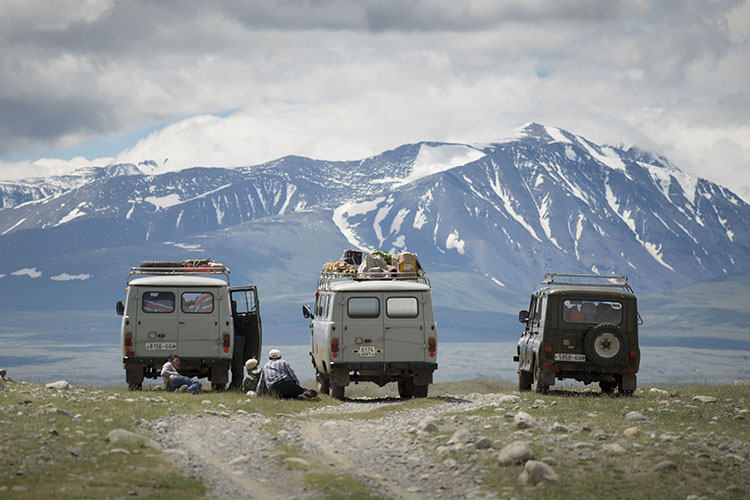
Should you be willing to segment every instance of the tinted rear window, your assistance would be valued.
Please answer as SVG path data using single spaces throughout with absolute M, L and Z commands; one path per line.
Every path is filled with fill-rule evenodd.
M 620 324 L 622 321 L 622 313 L 623 307 L 621 303 L 616 301 L 574 300 L 565 300 L 563 304 L 563 320 L 568 323 L 576 324 L 581 323 L 607 323 Z
M 359 297 L 355 298 L 350 298 L 347 303 L 347 313 L 350 318 L 376 318 L 380 316 L 380 303 L 378 298 L 374 297 Z
M 208 292 L 187 292 L 182 294 L 181 304 L 181 308 L 184 313 L 212 313 L 214 308 L 213 294 Z

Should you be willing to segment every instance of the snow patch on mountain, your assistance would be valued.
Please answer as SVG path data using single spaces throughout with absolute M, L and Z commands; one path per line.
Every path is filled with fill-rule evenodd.
M 446 242 L 446 249 L 456 249 L 457 252 L 462 255 L 465 253 L 465 241 L 459 238 L 459 233 L 456 229 L 448 235 Z
M 669 195 L 669 190 L 673 180 L 678 183 L 686 198 L 694 205 L 697 194 L 697 189 L 698 179 L 676 168 L 669 166 L 654 165 L 642 162 L 637 163 L 647 169 L 655 183 L 659 186 L 665 197 L 671 202 L 672 201 Z
M 173 193 L 161 197 L 151 196 L 144 198 L 144 202 L 145 201 L 155 206 L 159 210 L 171 207 L 181 203 L 183 203 L 178 194 Z
M 11 227 L 4 231 L 1 235 L 4 235 L 8 233 L 23 223 L 26 219 L 27 218 L 23 218 L 20 220 L 15 224 Z
M 565 136 L 560 129 L 553 127 L 545 126 L 544 128 L 546 133 L 553 139 L 553 142 L 572 143 L 572 141 Z
M 342 204 L 333 211 L 332 220 L 342 234 L 353 247 L 369 251 L 373 250 L 365 243 L 359 240 L 356 234 L 355 229 L 360 223 L 350 223 L 349 218 L 367 214 L 377 209 L 381 203 L 385 201 L 386 197 L 379 197 L 372 200 L 357 203 L 355 202 L 350 202 Z
M 85 207 L 87 203 L 83 202 L 74 209 L 66 215 L 60 219 L 58 223 L 54 225 L 56 227 L 71 221 L 79 217 L 87 215 L 87 212 L 80 210 L 80 208 Z

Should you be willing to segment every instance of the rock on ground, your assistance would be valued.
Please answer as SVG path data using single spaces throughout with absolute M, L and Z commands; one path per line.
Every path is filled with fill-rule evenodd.
M 530 447 L 526 442 L 517 441 L 507 445 L 500 450 L 497 456 L 498 462 L 502 465 L 508 465 L 522 463 L 533 458 L 533 453 Z
M 559 482 L 559 477 L 552 468 L 552 467 L 542 461 L 528 460 L 525 464 L 522 472 L 519 477 L 519 481 L 525 484 L 529 482 L 537 483 L 542 481 Z

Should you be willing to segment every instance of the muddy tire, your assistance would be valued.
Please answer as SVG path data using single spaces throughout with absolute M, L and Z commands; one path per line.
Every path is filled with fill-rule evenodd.
M 429 385 L 414 385 L 414 393 L 413 393 L 415 398 L 424 398 L 428 397 Z
M 330 395 L 334 398 L 340 400 L 346 399 L 345 398 L 345 386 L 331 385 L 330 388 Z
M 224 392 L 226 389 L 226 383 L 213 383 L 211 384 L 212 390 L 212 392 Z
M 410 378 L 408 379 L 398 381 L 398 388 L 399 396 L 404 399 L 413 398 L 415 395 L 415 387 L 413 379 Z
M 132 384 L 128 384 L 128 390 L 131 391 L 141 391 L 142 389 L 142 383 L 130 383 Z
M 535 392 L 541 394 L 547 394 L 549 390 L 549 386 L 544 384 L 540 382 L 541 374 L 541 368 L 537 364 L 534 368 L 533 373 Z
M 604 380 L 599 382 L 599 386 L 603 394 L 612 394 L 617 384 L 616 382 L 608 381 L 604 381 Z
M 522 370 L 519 370 L 518 382 L 519 386 L 519 391 L 530 391 L 533 383 L 533 374 L 530 372 Z
M 327 376 L 323 375 L 316 371 L 316 386 L 318 394 L 324 394 L 328 395 L 331 391 L 330 380 Z

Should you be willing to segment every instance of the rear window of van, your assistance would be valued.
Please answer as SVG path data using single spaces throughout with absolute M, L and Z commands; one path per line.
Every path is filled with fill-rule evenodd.
M 347 306 L 347 313 L 350 318 L 376 318 L 380 316 L 380 300 L 376 297 L 353 297 L 348 299 Z
M 417 317 L 419 313 L 417 297 L 391 297 L 386 300 L 386 313 L 389 318 L 413 318 Z
M 175 298 L 174 293 L 170 292 L 156 291 L 142 293 L 142 311 L 148 313 L 170 313 L 174 311 L 175 307 Z

